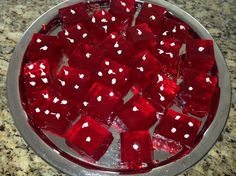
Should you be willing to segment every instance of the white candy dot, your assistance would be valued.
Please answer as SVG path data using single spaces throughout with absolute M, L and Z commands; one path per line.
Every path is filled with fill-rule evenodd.
M 165 90 L 164 89 L 163 83 L 160 88 L 161 91 Z
M 176 128 L 172 128 L 171 131 L 173 133 L 175 133 L 177 131 Z
M 126 3 L 122 1 L 120 1 L 120 2 L 122 6 L 126 6 Z
M 57 114 L 55 115 L 58 120 L 60 118 L 60 114 L 59 113 L 55 113 Z
M 87 137 L 86 140 L 86 142 L 90 142 L 91 141 L 91 137 Z
M 188 125 L 191 127 L 193 127 L 193 123 L 192 122 L 188 122 Z
M 118 42 L 117 41 L 114 45 L 114 48 L 118 48 L 119 46 Z
M 175 120 L 178 120 L 182 117 L 180 115 L 176 115 Z
M 49 97 L 49 95 L 47 94 L 42 94 L 45 99 L 48 99 Z
M 165 54 L 169 55 L 171 58 L 173 58 L 173 53 L 169 52 Z
M 41 79 L 45 84 L 48 83 L 48 79 L 46 78 L 41 78 Z
M 128 8 L 126 8 L 126 12 L 130 12 L 130 9 Z
M 88 105 L 88 102 L 84 101 L 83 104 L 85 107 Z
M 166 31 L 162 33 L 163 36 L 167 36 L 168 31 Z
M 145 61 L 146 59 L 146 55 L 145 53 L 142 57 L 142 60 Z
M 206 80 L 207 83 L 212 83 L 209 77 L 207 77 Z
M 65 31 L 65 36 L 68 36 L 69 34 L 69 33 L 66 29 Z
M 105 33 L 107 33 L 107 29 L 108 29 L 107 25 L 105 25 L 101 27 L 105 30 Z
M 41 74 L 41 76 L 45 76 L 47 74 L 41 69 L 40 68 Z
M 63 100 L 62 99 L 61 104 L 65 105 L 69 102 L 67 100 Z
M 47 46 L 44 46 L 39 49 L 42 50 L 46 51 L 48 48 Z
M 115 35 L 113 34 L 111 34 L 111 38 L 114 39 L 115 39 Z
M 169 45 L 171 46 L 175 46 L 175 42 L 173 42 Z
M 185 27 L 182 25 L 180 25 L 180 28 L 181 30 L 185 30 Z
M 41 109 L 37 108 L 36 107 L 35 112 L 39 113 L 41 111 L 39 110 Z
M 53 100 L 53 103 L 57 103 L 59 100 L 56 96 Z
M 101 71 L 99 71 L 98 74 L 98 76 L 102 77 L 103 75 Z
M 148 8 L 151 8 L 152 6 L 153 5 L 149 3 L 148 6 Z
M 85 128 L 89 126 L 88 122 L 85 122 L 82 126 L 82 128 Z
M 172 31 L 174 33 L 176 33 L 176 25 Z
M 117 19 L 113 16 L 111 19 L 112 22 L 113 20 L 113 22 Z
M 113 78 L 111 81 L 111 82 L 113 85 L 116 84 L 116 78 Z
M 70 10 L 71 14 L 75 14 L 76 12 L 72 9 Z
M 155 20 L 157 18 L 153 15 L 152 14 L 149 18 L 152 20 Z
M 79 25 L 77 25 L 77 29 L 80 30 L 81 30 L 81 26 Z
M 110 92 L 109 95 L 110 96 L 114 96 L 114 92 Z
M 79 78 L 83 79 L 84 78 L 84 74 L 79 74 Z
M 48 110 L 46 110 L 43 112 L 47 115 L 51 112 Z
M 108 22 L 104 17 L 101 21 L 101 22 L 106 23 Z
M 42 40 L 38 38 L 36 41 L 38 43 L 42 42 L 40 41 Z
M 163 54 L 164 52 L 164 51 L 160 49 L 156 49 L 159 51 L 159 54 Z
M 164 95 L 163 97 L 159 92 L 160 100 L 161 101 L 165 101 Z
M 33 73 L 32 75 L 29 71 L 30 77 L 31 78 L 35 78 L 36 77 Z
M 35 67 L 33 66 L 35 65 L 31 64 L 27 67 L 31 70 Z
M 142 67 L 137 67 L 135 68 L 141 72 L 144 72 L 144 68 Z
M 137 144 L 133 144 L 133 149 L 137 151 L 139 148 L 139 147 Z
M 188 139 L 186 138 L 189 138 L 189 134 L 185 134 L 184 137 L 184 138 Z
M 202 52 L 204 49 L 204 47 L 199 47 L 198 50 L 200 52 Z
M 122 50 L 118 50 L 117 52 L 120 56 L 122 54 Z
M 123 68 L 119 68 L 119 72 L 123 72 Z
M 135 105 L 132 110 L 135 112 L 139 110 Z
M 138 35 L 142 35 L 142 31 L 139 29 L 137 29 Z
M 91 19 L 92 23 L 93 23 L 97 22 L 96 21 L 95 17 L 92 17 L 92 21 Z
M 90 58 L 91 54 L 92 53 L 86 53 L 86 58 Z
M 68 38 L 66 39 L 69 40 L 70 43 L 74 43 L 74 39 Z
M 101 102 L 102 98 L 102 96 L 98 96 L 97 99 L 97 101 Z
M 158 76 L 158 80 L 157 83 L 161 82 L 162 80 L 163 82 L 163 78 L 160 74 L 156 75 Z
M 112 69 L 109 69 L 108 72 L 108 74 L 115 74 Z
M 160 41 L 160 45 L 164 45 L 164 41 Z
M 189 87 L 188 90 L 191 91 L 193 90 L 193 87 Z
M 64 69 L 64 74 L 67 75 L 70 73 L 68 71 Z
M 63 87 L 64 85 L 65 87 L 65 81 L 58 79 Z
M 86 33 L 85 33 L 81 36 L 84 38 L 86 38 L 88 34 Z
M 102 15 L 105 15 L 105 13 L 102 9 L 101 13 L 102 11 Z
M 77 85 L 74 86 L 75 89 L 79 89 L 79 86 Z

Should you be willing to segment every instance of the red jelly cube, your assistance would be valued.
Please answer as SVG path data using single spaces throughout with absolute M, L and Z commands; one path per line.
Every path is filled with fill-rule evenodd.
M 211 108 L 212 99 L 216 89 L 217 81 L 217 77 L 215 76 L 211 76 L 205 73 L 196 71 L 189 69 L 185 69 L 183 72 L 183 77 L 184 81 L 181 85 L 180 96 L 181 101 L 185 111 L 199 117 L 203 117 L 207 115 L 209 112 Z
M 107 56 L 118 61 L 122 63 L 127 63 L 129 58 L 132 54 L 134 50 L 132 43 L 129 41 L 120 36 L 116 33 L 112 33 L 108 36 L 107 36 L 101 44 L 100 46 L 104 51 Z
M 136 49 L 151 49 L 151 50 L 155 47 L 156 43 L 154 35 L 151 29 L 150 28 L 146 23 L 142 23 L 142 24 L 137 25 L 129 28 L 127 31 L 127 39 L 132 41 L 133 42 Z
M 134 169 L 142 168 L 143 164 L 151 164 L 153 160 L 153 149 L 150 135 L 148 131 L 138 131 L 136 132 L 125 132 L 120 134 L 121 138 L 121 160 L 124 164 L 128 164 L 129 168 L 136 168 Z
M 102 50 L 97 47 L 85 44 L 82 44 L 78 46 L 77 47 L 73 53 L 70 57 L 68 62 L 71 67 L 85 69 L 92 71 L 96 70 L 104 58 L 104 54 L 103 54 Z
M 50 67 L 48 62 L 47 59 L 43 59 L 45 60 L 40 60 L 36 62 L 32 63 L 29 63 L 24 66 L 24 72 L 23 74 L 24 82 L 27 94 L 31 94 L 31 93 L 39 91 L 45 89 L 50 86 L 51 80 Z
M 135 6 L 135 0 L 111 0 L 110 6 L 110 10 L 112 14 L 113 14 L 117 17 L 123 20 L 127 20 L 130 19 L 132 20 L 134 14 L 136 9 Z
M 211 71 L 213 66 L 215 62 L 214 49 L 213 42 L 212 40 L 194 39 L 190 39 L 187 41 L 186 48 L 186 59 L 184 62 L 184 67 L 186 67 L 190 68 L 204 72 L 208 72 Z
M 80 23 L 78 23 L 78 24 L 72 27 L 64 29 L 64 30 L 58 33 L 58 36 L 63 47 L 63 48 L 67 54 L 71 54 L 80 43 L 90 43 L 92 42 L 92 38 L 91 36 L 85 27 Z
M 33 124 L 40 128 L 51 132 L 58 135 L 63 136 L 70 125 L 77 117 L 78 114 L 77 109 L 69 100 L 59 95 L 55 95 L 52 91 L 50 92 L 44 91 L 42 92 L 41 92 L 38 99 L 33 103 L 29 105 L 28 113 L 30 114 L 30 120 L 31 118 Z
M 69 129 L 66 135 L 66 143 L 72 148 L 76 151 L 81 154 L 85 154 L 97 161 L 98 160 L 102 157 L 109 147 L 113 140 L 113 137 L 111 133 L 107 129 L 103 127 L 89 116 L 82 116 L 80 120 Z
M 94 83 L 92 87 L 90 89 L 83 103 L 83 109 L 84 113 L 89 115 L 95 119 L 96 120 L 107 125 L 110 125 L 114 119 L 113 120 L 112 114 L 120 105 L 122 102 L 120 93 L 115 91 L 112 89 L 98 83 Z
M 157 41 L 157 48 L 160 49 L 161 49 L 167 52 L 168 51 L 175 55 L 179 55 L 180 53 L 180 49 L 182 45 L 182 44 L 178 39 L 174 38 L 167 38 L 159 37 Z
M 90 25 L 91 26 L 90 29 L 93 33 L 95 37 L 99 40 L 103 39 L 112 32 L 114 31 L 118 32 L 121 26 L 120 25 L 120 21 L 115 17 L 111 15 L 108 11 L 104 10 L 101 10 L 94 14 L 94 15 L 91 20 Z
M 174 140 L 186 145 L 193 145 L 198 132 L 201 125 L 201 122 L 198 120 L 194 118 L 181 113 L 179 113 L 173 110 L 169 109 L 170 110 L 167 110 L 160 122 L 157 126 L 154 132 L 163 136 Z
M 66 66 L 63 66 L 58 74 L 55 85 L 54 85 L 57 91 L 58 91 L 65 97 L 78 103 L 79 102 L 81 102 L 84 96 L 88 91 L 91 85 L 91 76 L 89 71 L 85 70 L 80 70 Z
M 96 78 L 96 81 L 101 83 L 118 91 L 122 93 L 122 94 L 126 94 L 132 85 L 132 80 L 131 73 L 130 69 L 126 66 L 118 63 L 107 58 L 101 63 L 101 64 L 96 73 L 95 80 Z
M 175 81 L 172 80 L 163 74 L 159 73 L 156 73 L 152 81 L 148 87 L 146 88 L 144 92 L 144 96 L 148 98 L 153 104 L 157 104 L 162 106 L 165 107 L 169 105 L 173 101 L 177 94 L 179 90 L 179 86 L 177 85 Z
M 156 116 L 156 111 L 153 107 L 146 99 L 141 96 L 137 94 L 119 109 L 117 113 L 118 117 L 120 118 L 130 131 L 146 130 L 150 128 L 155 123 L 157 119 Z
M 62 55 L 59 41 L 57 37 L 55 36 L 50 36 L 42 34 L 36 33 L 35 33 L 32 38 L 29 44 L 27 49 L 26 54 L 27 59 L 28 59 L 33 62 L 38 61 L 38 60 L 47 58 L 54 73 L 55 72 L 56 72 L 57 67 L 62 57 Z
M 141 23 L 147 23 L 154 33 L 158 35 L 161 31 L 162 29 L 162 25 L 164 21 L 164 14 L 167 12 L 165 8 L 160 6 L 148 3 L 145 2 L 142 7 L 140 12 L 137 18 L 137 19 L 136 23 L 140 24 Z
M 73 5 L 63 8 L 59 9 L 59 17 L 65 27 L 70 27 L 77 24 L 79 22 L 83 22 L 81 23 L 88 21 L 90 17 L 89 16 L 87 12 L 86 13 L 86 8 L 84 3 L 80 3 Z
M 188 34 L 189 26 L 187 24 L 177 19 L 167 19 L 164 24 L 162 29 L 161 36 L 164 37 L 173 37 L 178 39 L 184 43 L 187 39 L 187 37 L 190 35 Z

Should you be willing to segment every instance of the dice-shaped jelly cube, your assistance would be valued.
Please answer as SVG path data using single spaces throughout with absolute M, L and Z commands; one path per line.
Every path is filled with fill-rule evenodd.
M 134 14 L 136 9 L 135 8 L 135 0 L 111 0 L 110 6 L 110 10 L 112 14 L 113 14 L 117 17 L 123 20 L 130 20 L 128 19 L 132 20 Z

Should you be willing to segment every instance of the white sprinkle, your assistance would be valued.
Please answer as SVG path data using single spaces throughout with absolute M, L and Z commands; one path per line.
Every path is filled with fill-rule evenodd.
M 185 134 L 184 137 L 184 138 L 188 139 L 186 138 L 189 138 L 189 134 Z
M 69 73 L 69 71 L 68 71 L 64 69 L 65 70 L 63 70 L 65 75 L 68 75 Z
M 103 75 L 101 71 L 99 71 L 98 74 L 98 76 L 102 77 Z
M 160 45 L 164 45 L 164 41 L 160 41 Z
M 109 69 L 108 72 L 108 74 L 115 74 L 115 71 L 114 73 L 112 69 Z
M 85 33 L 81 36 L 84 38 L 88 37 L 87 36 L 87 33 Z
M 175 42 L 173 42 L 169 45 L 171 46 L 175 46 Z
M 84 74 L 79 74 L 79 78 L 83 79 L 84 78 Z
M 185 30 L 185 27 L 182 25 L 180 25 L 180 28 L 181 30 Z
M 45 65 L 42 63 L 41 62 L 40 67 L 41 69 L 45 69 Z
M 188 89 L 190 91 L 194 90 L 192 89 L 194 88 L 190 86 Z
M 206 80 L 207 83 L 212 83 L 209 77 L 207 77 Z
M 182 117 L 180 115 L 176 115 L 175 120 L 178 120 Z
M 49 97 L 49 95 L 47 94 L 42 94 L 45 99 L 48 99 Z
M 102 15 L 105 15 L 105 13 L 102 9 Z
M 119 46 L 118 41 L 114 44 L 114 48 L 118 48 Z
M 172 31 L 174 33 L 176 33 L 176 25 Z
M 56 96 L 53 100 L 53 103 L 57 103 L 59 100 Z
M 168 54 L 172 59 L 173 57 L 173 55 L 170 51 L 169 53 L 165 53 Z
M 65 36 L 68 36 L 69 34 L 69 33 L 66 29 L 65 31 Z
M 102 96 L 98 96 L 97 99 L 97 101 L 101 102 L 102 98 Z
M 95 23 L 96 21 L 95 17 L 93 16 L 91 21 L 93 22 L 91 23 Z
M 77 25 L 77 29 L 80 30 L 81 30 L 81 26 L 79 25 Z
M 159 51 L 159 54 L 163 54 L 164 52 L 164 51 L 160 49 L 156 49 Z
M 77 85 L 74 86 L 75 89 L 79 89 L 79 86 Z
M 56 115 L 55 115 L 58 120 L 59 120 L 60 116 L 59 112 L 58 114 L 57 112 Z
M 133 144 L 133 149 L 137 151 L 139 148 L 139 147 L 137 144 Z
M 106 23 L 108 22 L 104 17 L 101 21 L 101 22 Z
M 114 92 L 110 92 L 109 95 L 110 96 L 114 96 Z
M 39 110 L 41 109 L 37 108 L 36 107 L 35 112 L 39 113 L 41 111 Z
M 149 3 L 148 6 L 148 8 L 151 8 L 152 6 L 153 5 Z
M 163 32 L 162 36 L 163 34 L 163 36 L 167 36 L 168 31 L 164 31 L 166 32 Z
M 65 87 L 65 81 L 58 79 L 63 87 L 64 85 Z
M 128 8 L 126 8 L 126 12 L 130 12 L 130 9 Z
M 73 14 L 77 13 L 72 9 L 69 11 Z
M 164 89 L 163 83 L 160 88 L 161 91 L 165 90 Z
M 145 71 L 144 70 L 144 68 L 142 67 L 137 67 L 135 68 L 141 72 Z
M 105 33 L 107 33 L 107 27 L 108 29 L 107 25 L 101 27 L 105 30 Z
M 33 66 L 35 65 L 31 64 L 27 67 L 31 70 L 35 67 Z
M 29 71 L 30 77 L 31 78 L 35 78 L 36 77 L 33 73 L 32 75 Z
M 48 83 L 48 79 L 46 78 L 41 78 L 41 79 L 45 84 Z
M 111 38 L 114 39 L 115 39 L 115 35 L 111 34 Z
M 86 142 L 90 142 L 91 141 L 91 137 L 87 137 L 86 140 Z
M 113 22 L 117 19 L 113 16 L 111 19 L 112 22 L 113 20 Z
M 146 55 L 145 53 L 142 57 L 142 60 L 145 61 L 146 59 Z
M 116 84 L 116 78 L 113 78 L 111 81 L 111 82 L 113 85 Z
M 82 126 L 82 128 L 85 128 L 89 126 L 88 122 L 85 122 Z
M 120 56 L 122 54 L 122 50 L 118 50 L 117 52 Z
M 157 18 L 153 15 L 152 14 L 149 18 L 152 20 L 155 20 Z
M 163 82 L 163 78 L 160 74 L 156 75 L 158 76 L 158 80 L 157 83 L 161 82 L 162 80 Z
M 90 58 L 91 54 L 92 53 L 86 53 L 86 58 Z
M 41 76 L 46 76 L 46 73 L 41 69 L 40 68 L 41 74 Z
M 46 51 L 48 48 L 47 46 L 44 46 L 39 49 L 42 50 Z
M 202 52 L 204 49 L 204 47 L 199 47 L 198 50 L 200 52 Z
M 69 102 L 67 100 L 63 100 L 62 99 L 61 104 L 65 105 Z
M 127 79 L 129 78 L 125 78 L 125 81 L 129 80 Z
M 159 92 L 160 100 L 160 101 L 164 101 L 165 100 L 164 96 L 162 96 Z
M 105 65 L 109 66 L 110 64 L 110 62 L 109 61 L 105 61 Z
M 135 105 L 132 110 L 135 112 L 139 110 Z
M 66 39 L 70 41 L 70 43 L 74 43 L 74 39 L 68 38 Z
M 88 102 L 84 101 L 83 104 L 85 107 L 88 105 Z
M 120 2 L 122 6 L 126 6 L 126 3 L 122 1 L 120 1 Z
M 190 122 L 187 124 L 191 127 L 193 127 L 193 123 L 191 122 Z
M 173 133 L 175 133 L 177 131 L 176 128 L 172 128 L 171 131 Z
M 42 42 L 40 41 L 42 40 L 38 38 L 36 41 L 38 43 Z
M 48 110 L 46 110 L 43 112 L 47 115 L 51 112 Z
M 137 29 L 138 33 L 138 35 L 142 35 L 142 31 L 139 29 Z
M 119 72 L 123 72 L 123 68 L 119 68 Z

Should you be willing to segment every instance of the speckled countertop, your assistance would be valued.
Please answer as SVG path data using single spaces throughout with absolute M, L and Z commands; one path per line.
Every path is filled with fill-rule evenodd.
M 7 106 L 6 91 L 6 85 L 5 85 L 9 61 L 15 46 L 22 34 L 35 19 L 51 7 L 63 0 L 0 0 L 0 86 L 0 175 L 7 176 L 22 176 L 26 175 L 45 176 L 65 175 L 50 166 L 46 163 L 31 150 L 29 146 L 25 143 L 15 127 Z M 197 176 L 207 175 L 222 176 L 227 175 L 231 176 L 236 175 L 236 89 L 236 0 L 231 0 L 169 0 L 192 15 L 205 26 L 215 39 L 221 50 L 225 58 L 231 73 L 232 87 L 232 104 L 228 122 L 220 139 L 206 157 L 197 164 L 182 175 Z

